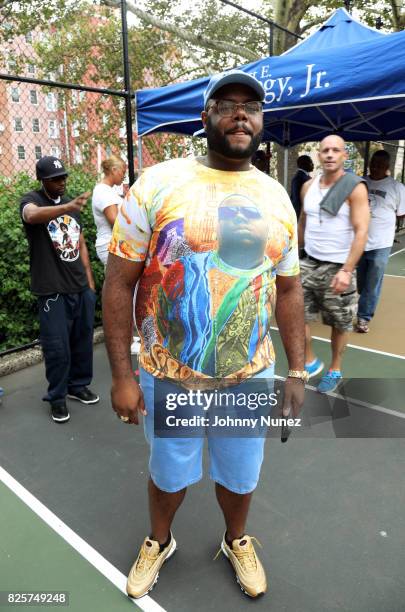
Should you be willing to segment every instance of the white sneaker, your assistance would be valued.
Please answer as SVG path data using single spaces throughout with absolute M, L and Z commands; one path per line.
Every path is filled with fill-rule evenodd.
M 133 337 L 133 341 L 131 345 L 131 349 L 130 350 L 132 355 L 138 355 L 140 352 L 140 338 L 135 336 Z

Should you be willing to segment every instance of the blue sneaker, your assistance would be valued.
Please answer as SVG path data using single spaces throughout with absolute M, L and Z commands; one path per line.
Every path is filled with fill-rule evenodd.
M 325 393 L 330 392 L 335 390 L 342 380 L 342 373 L 338 370 L 329 370 L 322 378 L 320 382 L 317 387 L 317 391 L 320 393 Z
M 324 364 L 320 359 L 316 358 L 314 361 L 305 364 L 305 369 L 308 373 L 309 374 L 309 378 L 311 378 L 315 376 L 323 370 L 324 366 Z

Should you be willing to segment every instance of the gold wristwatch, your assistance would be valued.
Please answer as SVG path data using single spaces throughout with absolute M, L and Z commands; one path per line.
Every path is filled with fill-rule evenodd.
M 292 378 L 296 378 L 301 380 L 305 383 L 307 383 L 309 379 L 309 373 L 305 370 L 289 370 L 288 373 L 287 377 Z

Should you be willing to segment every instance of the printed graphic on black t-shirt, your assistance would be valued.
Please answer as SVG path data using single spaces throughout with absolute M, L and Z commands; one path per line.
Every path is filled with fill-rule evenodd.
M 61 260 L 65 262 L 74 261 L 78 259 L 79 255 L 80 226 L 74 218 L 68 215 L 64 215 L 50 221 L 47 227 L 50 236 L 54 247 Z
M 64 213 L 62 208 L 56 217 L 45 223 L 31 224 L 25 222 L 23 212 L 26 205 L 31 203 L 39 207 L 46 207 L 55 206 L 56 210 L 71 200 L 63 195 L 57 203 L 53 200 L 42 190 L 28 192 L 21 198 L 20 211 L 29 244 L 31 281 L 31 289 L 35 295 L 51 295 L 57 293 L 65 294 L 80 292 L 89 287 L 85 268 L 80 255 L 80 244 L 81 220 L 79 212 Z

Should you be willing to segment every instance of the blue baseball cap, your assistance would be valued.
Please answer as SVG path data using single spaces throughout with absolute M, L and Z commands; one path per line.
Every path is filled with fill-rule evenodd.
M 265 92 L 262 84 L 251 75 L 240 70 L 235 69 L 224 72 L 212 76 L 204 93 L 204 107 L 205 109 L 209 99 L 213 97 L 214 93 L 226 85 L 233 84 L 239 84 L 249 86 L 257 95 L 259 100 L 263 101 L 265 96 Z

